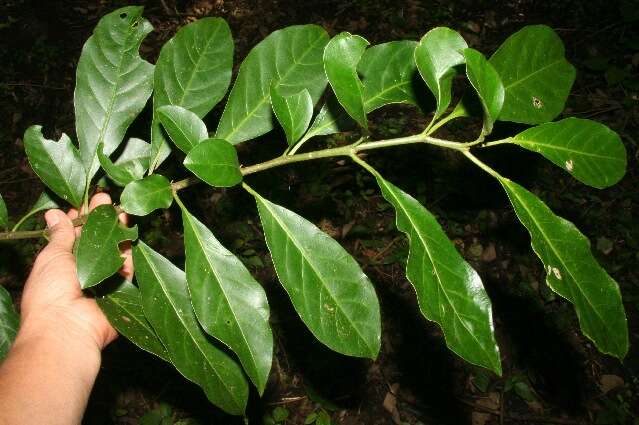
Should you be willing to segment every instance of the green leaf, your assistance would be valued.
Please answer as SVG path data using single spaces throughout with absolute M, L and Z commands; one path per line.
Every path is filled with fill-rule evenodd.
M 193 148 L 186 157 L 184 161 L 184 166 L 198 177 L 210 185 L 216 187 L 230 187 L 242 182 L 242 177 L 235 147 L 226 141 L 221 139 L 206 139 Z
M 325 48 L 323 58 L 326 75 L 331 86 L 339 102 L 348 113 L 360 126 L 367 128 L 367 121 L 362 94 L 363 90 L 363 85 L 357 73 L 357 66 L 369 42 L 362 37 L 346 32 L 342 32 L 331 39 Z
M 500 76 L 494 68 L 481 53 L 474 49 L 468 48 L 463 51 L 466 64 L 466 69 L 467 77 L 477 93 L 481 102 L 484 113 L 484 120 L 482 133 L 486 135 L 491 133 L 494 123 L 497 119 L 501 111 L 504 101 L 505 91 Z
M 353 356 L 375 358 L 379 352 L 381 331 L 379 305 L 373 286 L 351 255 L 333 239 L 302 217 L 265 199 L 246 186 L 256 200 L 266 239 L 278 277 L 288 294 L 298 314 L 315 337 L 334 351 Z
M 11 296 L 7 290 L 2 286 L 0 286 L 0 360 L 4 359 L 8 352 L 16 336 L 19 326 L 20 319 L 13 305 Z
M 34 171 L 47 187 L 63 199 L 78 208 L 82 203 L 86 180 L 85 169 L 80 158 L 79 153 L 67 135 L 63 133 L 59 141 L 48 140 L 42 135 L 41 126 L 35 125 L 27 129 L 24 136 L 24 146 L 30 164 Z
M 322 54 L 329 37 L 324 29 L 315 25 L 299 25 L 289 27 L 273 32 L 251 50 L 241 66 L 216 132 L 216 138 L 221 138 L 233 144 L 237 144 L 264 134 L 273 129 L 274 121 L 270 103 L 270 88 L 275 85 L 281 88 L 282 95 L 287 96 L 307 89 L 315 105 L 327 84 L 322 62 Z
M 121 195 L 121 208 L 127 213 L 140 216 L 145 216 L 157 209 L 165 209 L 169 208 L 173 200 L 173 194 L 171 184 L 167 178 L 158 174 L 154 174 L 141 179 L 130 182 L 124 189 Z
M 456 73 L 454 67 L 464 63 L 463 51 L 469 46 L 459 33 L 446 27 L 438 27 L 431 30 L 423 36 L 414 52 L 415 61 L 420 74 L 435 97 L 437 106 L 434 116 L 434 120 L 442 115 L 449 106 L 451 99 L 452 80 Z
M 97 146 L 104 143 L 104 153 L 108 156 L 120 145 L 129 126 L 145 105 L 153 90 L 153 65 L 140 58 L 138 51 L 141 42 L 153 29 L 150 23 L 141 16 L 143 7 L 131 6 L 119 9 L 103 17 L 94 30 L 93 34 L 84 45 L 77 67 L 74 101 L 76 120 L 76 127 L 82 160 L 89 181 L 100 167 L 97 152 Z
M 240 367 L 227 355 L 210 342 L 198 323 L 191 304 L 185 274 L 165 258 L 143 243 L 139 242 L 133 250 L 133 257 L 145 315 L 155 330 L 159 338 L 165 346 L 176 369 L 188 379 L 201 387 L 211 402 L 230 414 L 239 415 L 244 413 L 248 396 L 248 385 Z
M 141 179 L 148 168 L 149 164 L 150 146 L 151 145 L 140 139 L 132 138 L 128 140 L 122 153 L 114 163 L 103 153 L 103 145 L 98 145 L 98 156 L 100 164 L 107 175 L 116 185 L 123 187 L 132 181 Z
M 208 131 L 203 121 L 194 113 L 182 107 L 173 105 L 166 105 L 157 109 L 157 117 L 171 139 L 178 148 L 187 154 L 191 149 L 201 141 L 208 138 Z
M 130 282 L 121 277 L 116 287 L 96 297 L 96 301 L 112 325 L 118 332 L 140 348 L 159 357 L 163 360 L 170 362 L 169 356 L 164 346 L 144 315 L 140 298 L 140 293 L 138 288 Z
M 570 222 L 556 215 L 537 197 L 522 187 L 506 178 L 501 177 L 500 182 L 506 191 L 519 219 L 529 231 L 533 249 L 544 265 L 546 273 L 546 281 L 549 287 L 574 305 L 583 333 L 592 340 L 601 352 L 615 356 L 621 359 L 628 353 L 628 335 L 627 322 L 618 285 L 595 260 L 591 252 L 589 240 Z
M 413 55 L 417 43 L 413 41 L 395 41 L 373 46 L 365 51 L 358 65 L 358 72 L 362 75 L 364 108 L 367 113 L 391 103 L 401 103 L 416 104 L 417 102 L 414 90 L 414 75 L 417 71 Z M 325 104 L 321 109 L 303 140 L 311 139 L 311 137 L 336 133 L 351 127 L 355 124 L 338 102 L 334 97 L 329 97 Z
M 407 277 L 415 289 L 422 314 L 428 319 L 437 322 L 442 328 L 448 347 L 466 361 L 492 370 L 501 376 L 499 349 L 495 340 L 491 304 L 478 273 L 464 260 L 432 214 L 411 196 L 384 179 L 372 167 L 362 164 L 374 175 L 385 199 L 395 207 L 397 228 L 408 236 L 409 242 L 409 253 L 406 268 Z
M 4 200 L 0 194 L 0 228 L 8 229 L 9 225 L 9 218 L 7 209 L 6 204 Z
M 287 96 L 283 96 L 277 86 L 272 86 L 270 93 L 272 106 L 275 114 L 286 135 L 288 145 L 292 146 L 298 141 L 307 129 L 313 114 L 313 101 L 307 88 L 297 93 Z
M 224 247 L 207 228 L 186 210 L 182 207 L 186 259 L 185 268 L 189 290 L 196 315 L 204 330 L 227 345 L 236 353 L 247 374 L 262 395 L 266 385 L 272 362 L 273 346 L 273 337 L 269 324 L 269 307 L 265 292 L 239 259 Z
M 118 247 L 121 241 L 137 239 L 137 226 L 130 228 L 125 227 L 119 222 L 117 213 L 113 205 L 102 205 L 95 208 L 89 215 L 83 228 L 75 250 L 77 265 L 77 274 L 81 287 L 85 289 L 96 285 L 117 272 L 121 267 L 124 260 Z
M 15 231 L 19 229 L 25 222 L 29 218 L 39 212 L 50 209 L 59 208 L 58 204 L 55 200 L 51 198 L 47 191 L 45 189 L 40 195 L 32 207 L 16 224 L 12 230 Z
M 625 174 L 627 161 L 625 148 L 618 134 L 601 123 L 584 119 L 574 118 L 567 118 L 557 122 L 547 123 L 526 130 L 507 140 L 529 150 L 539 153 L 558 166 L 566 170 L 577 179 L 586 184 L 598 188 L 605 188 L 616 184 Z
M 561 113 L 575 78 L 575 68 L 564 58 L 565 51 L 562 41 L 552 29 L 544 25 L 534 25 L 525 27 L 508 38 L 491 57 L 490 61 L 501 77 L 505 90 L 505 100 L 499 119 L 505 121 L 510 121 L 527 124 L 538 124 L 551 121 Z
M 164 105 L 173 105 L 180 106 L 194 113 L 197 117 L 202 118 L 224 97 L 230 83 L 233 61 L 233 39 L 227 23 L 221 18 L 202 18 L 183 27 L 162 47 L 156 66 L 154 78 L 154 89 L 153 106 L 155 111 L 152 126 L 152 139 L 151 170 L 156 169 L 169 154 L 170 149 L 161 131 L 157 110 Z

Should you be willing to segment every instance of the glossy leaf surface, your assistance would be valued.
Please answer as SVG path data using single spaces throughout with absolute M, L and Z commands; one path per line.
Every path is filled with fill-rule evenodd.
M 136 286 L 121 277 L 118 286 L 110 290 L 105 294 L 96 297 L 96 301 L 107 317 L 112 326 L 121 334 L 137 346 L 142 349 L 157 356 L 165 361 L 170 362 L 169 356 L 164 346 L 144 315 L 140 297 L 140 291 Z
M 0 228 L 7 229 L 9 225 L 9 219 L 8 212 L 5 201 L 4 200 L 0 194 Z
M 130 214 L 141 216 L 147 215 L 157 209 L 164 209 L 169 208 L 173 200 L 171 184 L 167 178 L 158 174 L 153 174 L 142 179 L 133 181 L 126 186 L 121 194 L 120 205 L 123 210 Z
M 363 97 L 363 86 L 357 73 L 357 66 L 366 48 L 369 44 L 367 40 L 357 35 L 352 35 L 347 32 L 342 32 L 331 39 L 325 48 L 323 58 L 325 71 L 329 82 L 339 102 L 346 111 L 360 126 L 367 128 L 367 120 Z
M 537 197 L 519 185 L 505 178 L 499 179 L 507 193 L 519 219 L 529 231 L 533 249 L 543 263 L 546 273 L 546 281 L 549 287 L 574 305 L 583 333 L 592 340 L 600 351 L 622 359 L 628 351 L 628 332 L 626 318 L 618 285 L 597 262 L 591 253 L 589 240 L 570 222 L 556 215 Z
M 148 170 L 150 157 L 150 144 L 140 139 L 134 138 L 130 138 L 127 142 L 121 154 L 115 162 L 112 162 L 109 157 L 105 155 L 101 144 L 98 148 L 98 156 L 100 164 L 107 175 L 116 185 L 123 187 L 132 181 L 141 179 L 146 171 Z
M 208 131 L 203 121 L 194 113 L 182 107 L 173 105 L 166 105 L 157 109 L 157 114 L 158 118 L 167 133 L 176 146 L 186 154 L 196 145 L 201 141 L 208 138 Z
M 405 40 L 379 44 L 366 49 L 358 65 L 358 72 L 362 76 L 364 108 L 366 113 L 392 103 L 401 103 L 416 104 L 414 76 L 417 70 L 413 55 L 417 42 Z M 308 139 L 315 136 L 331 134 L 354 127 L 355 124 L 334 97 L 329 97 L 326 104 L 322 107 L 304 138 Z
M 437 106 L 435 113 L 435 119 L 442 115 L 451 102 L 451 96 L 452 80 L 456 73 L 454 67 L 464 63 L 463 50 L 469 46 L 459 33 L 446 27 L 439 27 L 431 30 L 423 36 L 414 52 L 414 58 L 420 74 L 435 97 Z
M 276 86 L 272 86 L 270 93 L 273 110 L 278 121 L 284 130 L 287 140 L 288 145 L 292 146 L 300 139 L 307 129 L 313 114 L 313 101 L 308 90 L 305 89 L 297 93 L 286 96 L 282 95 L 280 90 Z
M 129 228 L 123 226 L 119 221 L 115 208 L 111 205 L 102 205 L 95 208 L 89 215 L 83 228 L 75 250 L 77 265 L 77 274 L 81 287 L 85 289 L 96 285 L 117 272 L 123 264 L 124 260 L 119 249 L 119 243 L 126 240 L 137 240 L 137 226 Z
M 197 117 L 202 118 L 224 97 L 230 83 L 233 61 L 233 39 L 227 23 L 221 18 L 202 18 L 181 28 L 174 37 L 162 47 L 156 66 L 154 81 L 155 88 L 154 92 L 153 105 L 155 111 L 166 104 L 180 106 L 194 113 Z M 168 155 L 170 149 L 161 131 L 157 113 L 155 113 L 152 125 L 152 140 L 151 169 L 155 169 Z
M 76 120 L 76 128 L 82 161 L 89 179 L 95 174 L 99 167 L 97 148 L 100 144 L 104 144 L 104 153 L 108 156 L 120 145 L 129 126 L 145 105 L 153 89 L 153 65 L 140 58 L 138 51 L 141 42 L 153 29 L 150 23 L 141 16 L 143 7 L 131 6 L 119 9 L 103 17 L 94 30 L 93 34 L 84 45 L 77 67 L 74 101 Z
M 216 187 L 230 187 L 242 182 L 242 176 L 236 151 L 234 146 L 224 140 L 218 139 L 206 139 L 193 148 L 184 160 L 184 166 L 198 177 L 210 185 Z
M 525 27 L 508 38 L 491 57 L 490 61 L 501 77 L 505 90 L 505 100 L 499 119 L 501 120 L 529 124 L 538 124 L 551 121 L 561 113 L 575 78 L 575 68 L 564 58 L 565 51 L 562 41 L 552 29 L 544 25 L 534 25 Z
M 483 134 L 488 134 L 492 132 L 492 128 L 500 113 L 504 102 L 505 91 L 500 76 L 494 68 L 482 54 L 476 50 L 469 48 L 463 51 L 466 64 L 466 74 L 471 84 L 477 93 L 481 102 L 484 113 Z
M 85 169 L 80 158 L 80 154 L 66 134 L 62 134 L 59 141 L 48 140 L 42 135 L 41 126 L 35 125 L 27 129 L 24 136 L 24 146 L 31 167 L 46 186 L 63 199 L 77 208 L 82 204 L 86 179 Z
M 574 118 L 567 118 L 560 121 L 544 124 L 525 130 L 509 140 L 526 149 L 539 153 L 552 162 L 572 174 L 575 178 L 588 185 L 598 188 L 605 188 L 615 184 L 625 175 L 627 158 L 625 147 L 617 133 L 600 123 L 584 119 Z
M 339 353 L 353 356 L 375 358 L 379 352 L 381 331 L 379 305 L 373 286 L 354 259 L 340 244 L 302 217 L 253 193 L 256 200 L 266 239 L 278 277 L 302 320 L 318 340 Z
M 211 402 L 230 414 L 239 415 L 244 413 L 248 396 L 248 384 L 238 364 L 226 354 L 211 343 L 197 321 L 190 299 L 185 274 L 165 258 L 140 241 L 132 252 L 145 315 L 168 351 L 171 361 L 179 372 L 188 379 L 201 387 Z
M 315 104 L 323 92 L 327 83 L 322 62 L 323 50 L 328 41 L 328 35 L 324 29 L 315 25 L 300 25 L 285 28 L 272 33 L 254 47 L 243 62 L 241 66 L 216 132 L 216 137 L 235 144 L 257 137 L 273 129 L 273 114 L 270 102 L 270 88 L 274 85 L 280 87 L 282 95 L 286 96 L 297 93 L 304 89 L 308 90 Z
M 230 347 L 237 355 L 248 376 L 258 389 L 259 393 L 263 393 L 271 367 L 273 350 L 273 337 L 269 324 L 269 307 L 265 292 L 238 258 L 220 244 L 209 229 L 183 208 L 182 210 L 186 258 L 185 268 L 189 290 L 196 315 L 204 330 Z
M 2 286 L 0 286 L 0 361 L 6 356 L 14 340 L 18 330 L 20 321 L 19 316 L 14 307 L 10 293 Z
M 468 362 L 490 369 L 501 375 L 501 366 L 498 346 L 495 340 L 491 304 L 480 277 L 474 269 L 464 260 L 432 214 L 411 196 L 384 179 L 371 168 L 386 200 L 393 205 L 396 212 L 397 229 L 406 234 L 409 240 L 409 252 L 406 269 L 407 277 L 415 289 L 422 314 L 428 319 L 437 322 L 442 328 L 448 347 Z

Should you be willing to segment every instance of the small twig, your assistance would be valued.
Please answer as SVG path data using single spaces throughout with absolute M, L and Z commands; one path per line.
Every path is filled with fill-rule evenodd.
M 278 401 L 266 403 L 270 406 L 283 405 L 298 402 L 307 399 L 307 396 L 298 396 L 294 397 L 285 397 Z

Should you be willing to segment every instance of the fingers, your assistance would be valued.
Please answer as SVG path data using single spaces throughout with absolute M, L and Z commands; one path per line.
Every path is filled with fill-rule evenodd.
M 112 204 L 112 202 L 111 197 L 106 193 L 102 192 L 94 195 L 91 199 L 89 205 L 89 211 L 91 211 L 97 207 L 97 206 L 104 205 L 108 205 Z
M 71 253 L 76 236 L 73 225 L 70 218 L 62 211 L 58 209 L 54 209 L 46 212 L 45 217 L 46 222 L 49 229 L 49 243 L 46 249 L 47 251 L 56 250 Z

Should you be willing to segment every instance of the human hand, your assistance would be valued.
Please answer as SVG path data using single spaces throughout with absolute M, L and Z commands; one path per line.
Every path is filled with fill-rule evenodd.
M 72 220 L 78 216 L 78 210 L 72 209 L 66 214 L 60 210 L 50 210 L 44 215 L 50 234 L 49 244 L 37 256 L 32 270 L 24 288 L 21 305 L 21 333 L 52 333 L 75 343 L 79 342 L 101 350 L 118 336 L 99 307 L 94 299 L 84 296 L 77 277 L 75 257 L 72 252 L 75 240 L 81 229 L 73 227 Z M 133 273 L 130 245 L 122 251 L 126 257 L 125 264 L 119 273 L 130 280 Z M 92 198 L 89 207 L 90 211 L 100 205 L 113 203 L 108 194 L 99 193 Z M 120 220 L 126 224 L 127 216 L 121 213 Z

